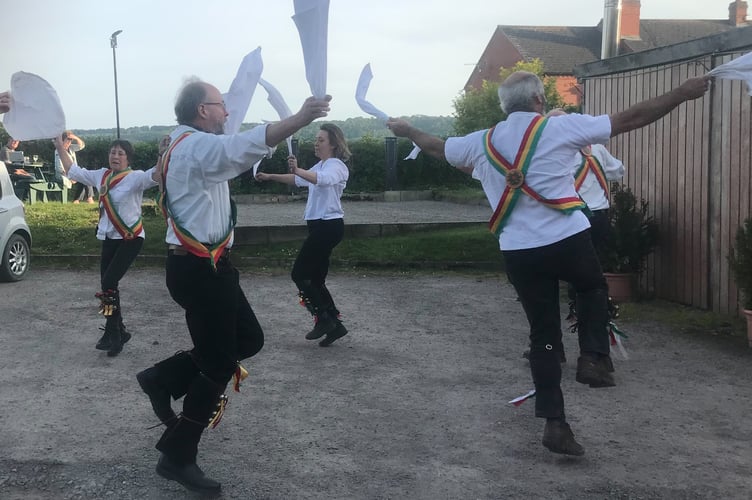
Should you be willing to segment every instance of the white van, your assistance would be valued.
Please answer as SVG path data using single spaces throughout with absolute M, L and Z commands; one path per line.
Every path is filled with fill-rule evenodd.
M 23 203 L 16 195 L 6 167 L 5 163 L 0 161 L 0 252 L 0 281 L 19 281 L 24 277 L 30 265 L 31 232 L 25 220 L 25 211 Z

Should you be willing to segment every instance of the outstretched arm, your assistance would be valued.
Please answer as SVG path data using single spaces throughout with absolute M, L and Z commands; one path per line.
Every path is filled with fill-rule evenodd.
M 708 76 L 687 79 L 682 85 L 660 96 L 640 102 L 623 111 L 610 115 L 612 137 L 647 125 L 661 118 L 683 102 L 696 99 L 704 95 L 708 89 L 713 78 Z
M 316 119 L 327 116 L 330 109 L 329 103 L 332 97 L 328 95 L 323 99 L 317 99 L 313 97 L 309 97 L 298 112 L 283 120 L 269 124 L 266 129 L 266 144 L 272 148 L 287 138 Z
M 285 184 L 295 185 L 295 175 L 291 174 L 275 174 L 260 172 L 258 172 L 254 178 L 258 181 L 273 181 Z
M 387 122 L 387 127 L 398 137 L 405 137 L 411 140 L 426 153 L 441 160 L 446 160 L 444 149 L 445 141 L 437 137 L 426 133 L 412 126 L 405 121 L 400 119 L 390 118 Z

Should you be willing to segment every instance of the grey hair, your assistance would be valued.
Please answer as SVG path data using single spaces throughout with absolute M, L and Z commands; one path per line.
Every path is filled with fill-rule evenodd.
M 535 74 L 525 71 L 517 71 L 509 76 L 498 88 L 498 94 L 502 111 L 507 114 L 519 111 L 534 111 L 535 98 L 540 97 L 545 101 L 545 91 L 542 80 Z
M 183 125 L 191 125 L 198 115 L 198 106 L 205 101 L 207 93 L 206 88 L 206 83 L 195 77 L 190 77 L 180 90 L 177 97 L 174 109 L 177 123 Z

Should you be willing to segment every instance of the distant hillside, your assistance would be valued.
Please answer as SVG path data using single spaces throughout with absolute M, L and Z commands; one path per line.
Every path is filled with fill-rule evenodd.
M 362 137 L 367 136 L 379 138 L 391 135 L 384 125 L 375 118 L 356 117 L 358 118 L 349 118 L 343 121 L 333 120 L 329 121 L 340 127 L 343 131 L 347 140 L 356 140 Z M 412 124 L 430 134 L 445 137 L 452 134 L 455 118 L 446 116 L 433 117 L 433 116 L 416 115 L 405 118 Z M 167 126 L 148 126 L 121 128 L 121 138 L 134 142 L 156 142 L 173 129 L 174 125 Z M 75 129 L 74 132 L 82 137 L 103 137 L 114 138 L 116 134 L 116 128 L 109 129 L 95 129 L 89 130 Z M 312 141 L 324 120 L 318 120 L 300 131 L 294 136 L 303 141 Z M 250 123 L 241 125 L 241 130 L 246 130 L 258 124 Z

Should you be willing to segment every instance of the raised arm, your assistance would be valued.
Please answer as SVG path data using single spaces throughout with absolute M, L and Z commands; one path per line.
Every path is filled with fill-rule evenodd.
M 71 156 L 65 148 L 61 136 L 57 136 L 52 140 L 55 147 L 58 153 L 59 158 L 65 174 L 67 176 L 69 170 L 73 163 Z
M 696 99 L 704 95 L 709 88 L 713 77 L 703 76 L 686 80 L 683 84 L 660 96 L 640 102 L 623 111 L 610 115 L 612 137 L 647 125 L 661 118 L 683 102 Z
M 438 137 L 426 133 L 412 126 L 405 121 L 400 119 L 390 118 L 387 122 L 387 127 L 398 137 L 405 137 L 411 140 L 426 153 L 441 160 L 446 160 L 444 149 L 445 141 Z
M 275 146 L 290 136 L 316 119 L 327 116 L 330 109 L 329 103 L 332 97 L 328 95 L 323 99 L 317 99 L 313 97 L 309 97 L 298 112 L 283 120 L 269 124 L 266 128 L 266 144 L 271 147 Z

